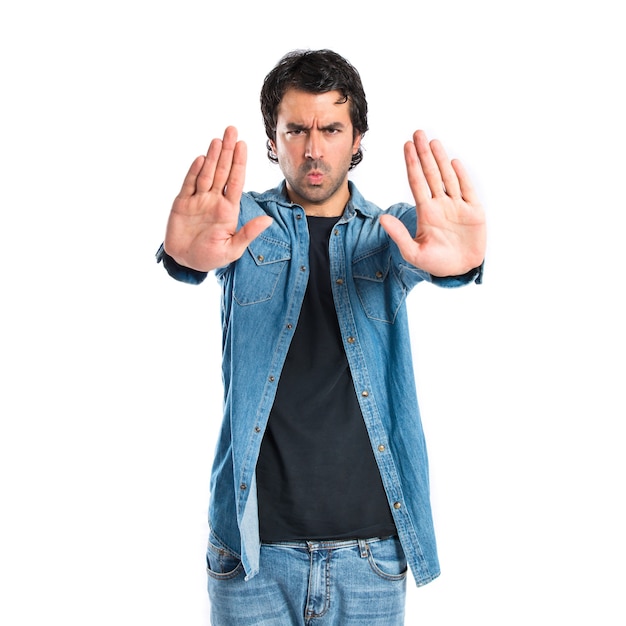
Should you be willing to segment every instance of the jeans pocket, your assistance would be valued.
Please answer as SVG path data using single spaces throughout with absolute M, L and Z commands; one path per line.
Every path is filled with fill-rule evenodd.
M 207 567 L 207 574 L 214 579 L 218 579 L 225 580 L 234 578 L 240 574 L 243 568 L 241 560 L 239 556 L 224 546 L 212 531 L 208 542 L 206 555 Z
M 385 540 L 373 542 L 367 544 L 368 552 L 368 561 L 373 571 L 380 577 L 387 580 L 394 581 L 402 580 L 406 577 L 408 569 L 406 558 L 400 542 L 398 538 L 394 537 Z

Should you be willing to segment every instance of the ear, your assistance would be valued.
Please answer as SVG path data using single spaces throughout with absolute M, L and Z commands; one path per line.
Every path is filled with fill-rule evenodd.
M 273 152 L 276 156 L 277 152 L 275 141 L 268 139 L 268 144 L 272 152 Z
M 353 142 L 353 155 L 356 154 L 361 144 L 362 135 L 358 134 L 355 138 Z

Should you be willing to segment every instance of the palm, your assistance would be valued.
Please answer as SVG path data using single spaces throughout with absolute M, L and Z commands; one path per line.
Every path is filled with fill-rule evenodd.
M 249 243 L 272 222 L 270 217 L 261 217 L 251 220 L 238 231 L 239 206 L 245 178 L 246 156 L 246 145 L 237 140 L 237 130 L 230 126 L 225 132 L 223 140 L 213 139 L 205 157 L 198 157 L 192 164 L 186 176 L 180 192 L 174 201 L 168 222 L 164 249 L 180 264 L 202 271 L 207 271 L 227 264 L 239 258 Z
M 464 168 L 457 160 L 449 161 L 441 144 L 435 140 L 429 143 L 423 131 L 417 131 L 414 135 L 414 140 L 405 144 L 405 156 L 409 183 L 415 199 L 418 221 L 418 229 L 414 239 L 402 223 L 390 215 L 381 217 L 381 224 L 398 245 L 405 260 L 435 276 L 461 275 L 479 265 L 485 256 L 486 234 L 484 213 Z

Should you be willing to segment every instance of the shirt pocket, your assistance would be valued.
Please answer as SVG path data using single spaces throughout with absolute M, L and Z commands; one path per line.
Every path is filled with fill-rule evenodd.
M 233 294 L 236 301 L 241 305 L 250 305 L 268 301 L 273 297 L 280 278 L 291 258 L 291 247 L 289 243 L 266 237 L 261 235 L 251 243 L 237 263 L 233 285 Z
M 393 270 L 390 247 L 387 245 L 363 255 L 359 255 L 352 263 L 354 283 L 363 308 L 368 318 L 379 321 L 394 324 L 398 312 L 406 296 L 406 290 Z

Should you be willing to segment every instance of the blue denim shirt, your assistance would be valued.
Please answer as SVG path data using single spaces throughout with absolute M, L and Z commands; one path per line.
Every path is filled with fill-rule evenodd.
M 361 409 L 400 539 L 417 585 L 425 585 L 440 574 L 430 503 L 427 454 L 416 394 L 406 306 L 407 293 L 418 283 L 425 280 L 448 288 L 481 281 L 482 267 L 458 277 L 435 278 L 404 261 L 398 249 L 379 224 L 380 208 L 365 200 L 350 181 L 351 197 L 329 240 L 331 281 L 338 321 Z M 260 548 L 255 471 L 260 447 L 307 285 L 309 237 L 304 209 L 287 199 L 284 180 L 277 188 L 263 193 L 245 193 L 241 199 L 240 223 L 265 213 L 273 218 L 273 224 L 252 242 L 239 260 L 215 271 L 222 288 L 224 416 L 211 475 L 210 526 L 228 548 L 240 555 L 248 579 L 258 573 Z M 161 250 L 157 255 L 173 278 L 194 284 L 202 281 L 206 274 L 179 266 Z M 416 207 L 401 202 L 387 210 L 416 233 Z

